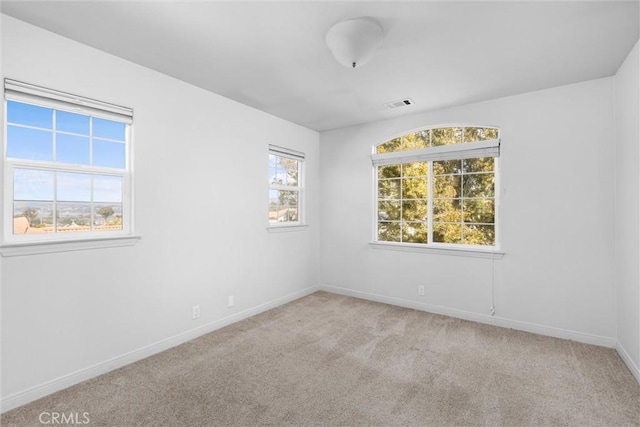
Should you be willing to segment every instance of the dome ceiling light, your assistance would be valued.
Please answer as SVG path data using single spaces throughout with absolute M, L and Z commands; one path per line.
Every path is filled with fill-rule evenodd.
M 347 67 L 354 68 L 359 67 L 367 63 L 373 56 L 376 50 L 381 44 L 384 37 L 384 33 L 382 27 L 374 19 L 365 17 L 360 17 L 339 22 L 331 27 L 326 35 L 326 43 L 336 60 L 341 64 Z

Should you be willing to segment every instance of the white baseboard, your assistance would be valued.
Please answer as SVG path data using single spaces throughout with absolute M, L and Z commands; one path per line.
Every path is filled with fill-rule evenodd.
M 625 349 L 622 345 L 618 342 L 616 346 L 616 350 L 619 355 L 639 384 L 640 384 L 640 370 L 638 366 L 634 362 Z
M 0 400 L 0 412 L 2 413 L 26 404 L 63 389 L 148 357 L 239 321 L 303 297 L 317 291 L 317 286 L 304 289 L 252 308 L 209 323 L 177 335 L 100 363 L 80 370 L 6 397 Z
M 611 348 L 616 348 L 616 340 L 612 338 L 584 333 L 525 322 L 460 310 L 392 297 L 338 287 L 324 285 L 320 285 L 319 290 L 362 299 L 394 305 L 477 322 L 502 327 L 558 338 L 573 340 L 579 342 Z

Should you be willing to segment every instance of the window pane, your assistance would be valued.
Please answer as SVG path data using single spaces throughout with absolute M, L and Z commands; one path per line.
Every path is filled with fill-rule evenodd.
M 389 165 L 385 166 L 378 166 L 378 177 L 379 179 L 384 178 L 399 178 L 401 175 L 400 165 Z
M 94 231 L 122 230 L 122 205 L 116 203 L 114 204 L 99 204 L 94 207 Z
M 378 240 L 383 241 L 400 242 L 400 222 L 387 222 L 379 221 L 378 224 Z
M 56 231 L 59 232 L 69 233 L 74 232 L 86 232 L 91 230 L 91 203 L 75 203 L 63 202 L 57 204 L 57 222 Z
M 426 162 L 416 162 L 414 163 L 406 163 L 402 165 L 402 175 L 406 177 L 411 176 L 427 176 L 428 168 Z
M 89 139 L 90 138 L 57 133 L 56 136 L 56 161 L 62 163 L 89 165 L 90 153 Z
M 106 141 L 98 139 L 93 139 L 93 165 L 98 166 L 115 168 L 124 169 L 126 161 L 125 144 L 117 142 Z
M 443 175 L 439 176 L 433 176 L 433 184 L 434 198 L 455 198 L 460 197 L 461 191 L 461 175 Z
M 67 173 L 57 172 L 57 201 L 91 202 L 91 175 L 76 173 Z
M 378 180 L 378 195 L 379 199 L 400 199 L 400 179 L 394 179 L 390 180 Z
M 81 134 L 84 135 L 89 135 L 90 123 L 90 117 L 88 116 L 57 110 L 56 111 L 56 130 L 61 131 Z
M 122 203 L 122 191 L 123 181 L 121 177 L 101 175 L 94 175 L 93 178 L 94 194 L 93 198 L 94 202 Z
M 13 234 L 36 234 L 49 233 L 53 232 L 53 202 L 25 202 L 15 201 L 13 207 Z
M 492 224 L 495 222 L 494 199 L 463 199 L 463 212 L 464 222 L 481 223 L 487 223 Z
M 48 161 L 52 161 L 52 151 L 53 143 L 52 132 L 7 125 L 7 157 L 11 158 L 35 160 Z
M 403 178 L 402 181 L 402 199 L 422 199 L 427 197 L 427 178 Z
M 126 133 L 126 125 L 123 123 L 94 117 L 92 120 L 93 123 L 92 134 L 95 137 L 110 139 L 124 142 Z
M 281 157 L 280 159 L 280 163 L 284 171 L 285 177 L 285 185 L 290 186 L 298 186 L 298 162 L 297 160 Z
M 497 129 L 483 128 L 472 127 L 464 128 L 464 142 L 469 142 L 482 141 L 494 139 L 498 139 Z
M 388 220 L 400 220 L 400 216 L 401 206 L 399 201 L 390 202 L 386 201 L 378 202 L 378 219 L 387 221 Z
M 435 199 L 433 202 L 433 215 L 434 221 L 439 222 L 461 222 L 462 215 L 461 204 L 460 199 Z
M 462 229 L 461 224 L 455 224 L 437 223 L 433 222 L 433 241 L 441 243 L 460 243 L 462 240 Z
M 450 160 L 446 161 L 433 161 L 433 175 L 450 174 L 457 174 L 461 173 L 462 168 L 462 164 L 460 160 Z
M 7 122 L 12 123 L 49 129 L 52 129 L 53 117 L 53 110 L 49 108 L 26 104 L 13 101 L 7 101 Z
M 273 185 L 281 185 L 294 187 L 298 187 L 299 162 L 298 160 L 285 157 L 270 155 L 270 173 L 269 182 Z
M 463 196 L 471 198 L 476 197 L 481 197 L 485 198 L 494 196 L 494 173 L 489 174 L 480 174 L 464 175 L 463 180 Z
M 432 129 L 432 146 L 438 146 L 455 144 L 462 143 L 462 128 L 439 128 L 437 129 Z
M 497 139 L 499 138 L 499 130 L 494 128 L 485 128 L 484 131 L 484 135 L 486 140 Z
M 463 160 L 463 167 L 464 171 L 469 173 L 474 172 L 494 172 L 494 158 L 490 157 L 486 158 L 467 159 Z
M 402 241 L 412 243 L 428 243 L 427 230 L 428 232 L 427 225 L 424 223 L 403 222 L 402 227 Z
M 14 169 L 14 189 L 13 200 L 36 201 L 53 201 L 54 197 L 54 172 L 29 169 Z
M 486 245 L 493 246 L 495 243 L 495 229 L 493 225 L 465 224 L 463 231 L 463 237 L 464 235 L 463 243 L 473 245 Z
M 401 150 L 401 138 L 396 138 L 394 139 L 389 141 L 385 143 L 381 144 L 376 147 L 376 153 L 396 152 Z
M 270 190 L 269 222 L 294 222 L 298 221 L 298 201 L 299 195 L 297 191 L 284 191 Z
M 409 201 L 402 201 L 402 219 L 405 221 L 423 221 L 427 219 L 427 211 L 428 207 L 427 200 L 413 200 Z
M 409 150 L 420 149 L 428 147 L 429 141 L 429 137 L 428 132 L 418 132 L 405 135 L 402 138 L 402 151 Z
M 269 222 L 271 223 L 275 223 L 279 222 L 280 215 L 285 215 L 284 214 L 284 211 L 282 214 L 280 213 L 278 205 L 270 203 L 269 212 Z
M 276 174 L 276 166 L 277 162 L 276 158 L 273 154 L 269 154 L 269 183 L 271 184 L 273 181 L 273 179 Z
M 279 161 L 279 157 L 276 157 L 277 160 L 272 172 L 270 179 L 271 184 L 280 185 L 285 185 L 286 179 L 285 172 L 282 166 Z

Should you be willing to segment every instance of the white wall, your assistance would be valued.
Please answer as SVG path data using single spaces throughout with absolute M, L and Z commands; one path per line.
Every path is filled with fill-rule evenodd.
M 321 133 L 321 221 L 322 227 L 320 283 L 330 290 L 537 332 L 611 346 L 615 345 L 616 329 L 615 312 L 613 231 L 614 176 L 613 77 L 429 113 L 419 114 Z M 373 232 L 373 188 L 370 156 L 372 146 L 413 129 L 442 124 L 471 124 L 500 126 L 502 139 L 500 165 L 501 199 L 499 228 L 504 258 L 495 262 L 495 292 L 496 316 L 491 319 L 491 261 L 487 259 L 373 249 L 369 245 Z M 417 285 L 426 285 L 426 296 L 417 296 Z
M 640 232 L 639 228 L 640 222 L 639 200 L 640 194 L 640 120 L 640 84 L 639 47 L 637 43 L 615 76 L 616 179 L 615 230 L 617 313 L 618 350 L 640 382 L 640 373 L 637 369 L 640 365 Z
M 98 365 L 104 370 L 123 361 L 117 358 L 150 345 L 150 352 L 167 344 L 158 343 L 218 320 L 220 325 L 229 316 L 256 311 L 311 290 L 317 284 L 318 236 L 319 146 L 317 133 L 14 19 L 2 15 L 2 76 L 131 107 L 135 110 L 134 138 L 136 231 L 143 238 L 136 246 L 16 257 L 2 259 L 2 396 L 5 406 L 20 403 L 68 383 L 69 374 Z M 306 152 L 307 216 L 310 227 L 303 232 L 267 233 L 267 150 L 270 143 Z M 192 321 L 190 308 L 199 303 L 202 318 Z M 227 295 L 235 295 L 235 308 L 227 308 Z M 72 377 L 77 380 L 97 370 Z

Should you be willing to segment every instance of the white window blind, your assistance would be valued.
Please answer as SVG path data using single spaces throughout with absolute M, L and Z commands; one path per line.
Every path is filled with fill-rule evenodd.
M 5 98 L 9 100 L 29 103 L 41 105 L 53 108 L 58 108 L 75 112 L 118 121 L 131 124 L 133 120 L 133 110 L 129 108 L 67 93 L 26 83 L 9 79 L 5 79 Z
M 305 153 L 278 146 L 269 144 L 269 152 L 272 154 L 278 155 L 295 159 L 300 160 L 305 160 Z
M 377 154 L 372 154 L 372 161 L 375 166 L 394 164 L 401 162 L 406 163 L 421 161 L 428 161 L 455 160 L 490 157 L 499 157 L 500 151 L 500 140 L 498 139 L 484 141 L 425 148 L 407 151 L 403 151 Z

